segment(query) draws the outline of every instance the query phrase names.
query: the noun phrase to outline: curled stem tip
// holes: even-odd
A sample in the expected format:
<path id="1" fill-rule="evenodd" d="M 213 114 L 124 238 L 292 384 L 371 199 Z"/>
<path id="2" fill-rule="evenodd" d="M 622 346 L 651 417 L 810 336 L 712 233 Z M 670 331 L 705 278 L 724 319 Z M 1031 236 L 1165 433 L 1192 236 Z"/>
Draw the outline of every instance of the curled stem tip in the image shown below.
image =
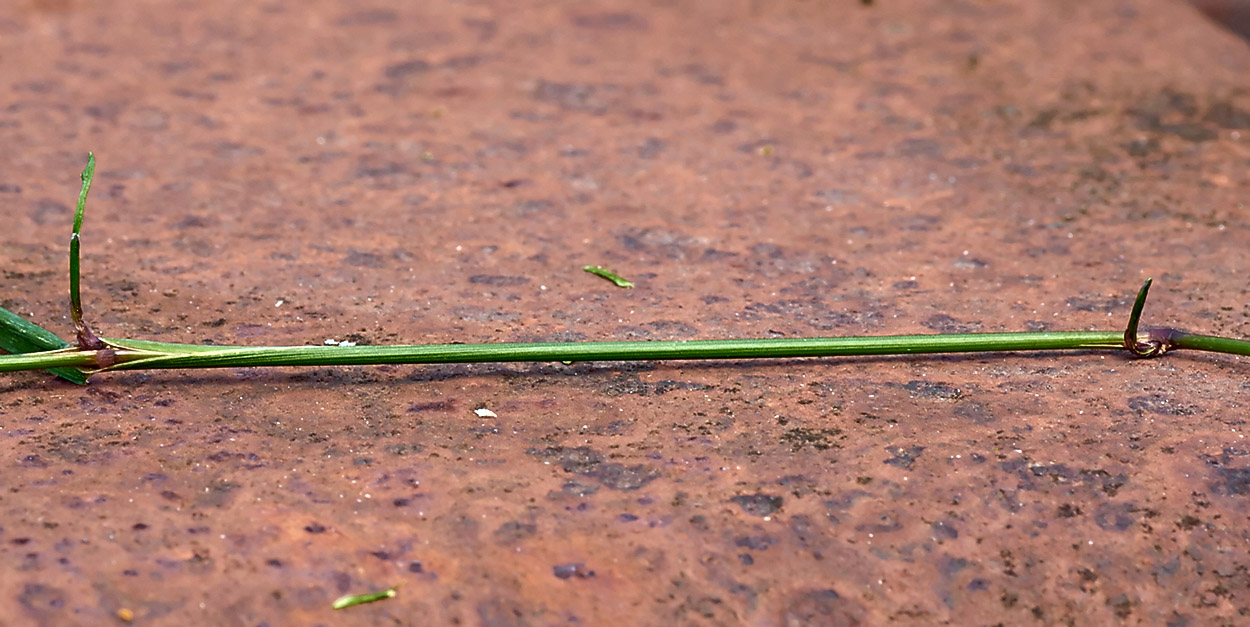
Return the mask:
<path id="1" fill-rule="evenodd" d="M 89 152 L 86 166 L 81 175 L 82 185 L 77 205 L 70 242 L 70 273 L 69 280 L 71 315 L 75 328 L 79 348 L 86 350 L 99 350 L 105 348 L 105 344 L 92 332 L 84 320 L 80 292 L 80 235 L 87 196 L 94 176 L 95 160 L 93 153 Z"/>

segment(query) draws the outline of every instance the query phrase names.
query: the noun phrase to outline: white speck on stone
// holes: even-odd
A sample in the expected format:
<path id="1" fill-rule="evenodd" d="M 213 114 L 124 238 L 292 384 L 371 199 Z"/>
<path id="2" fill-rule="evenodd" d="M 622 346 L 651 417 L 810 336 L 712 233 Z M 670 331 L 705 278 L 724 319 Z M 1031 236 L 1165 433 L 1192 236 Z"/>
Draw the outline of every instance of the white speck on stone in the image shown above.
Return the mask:
<path id="1" fill-rule="evenodd" d="M 497 414 L 490 410 L 485 408 L 479 408 L 474 410 L 474 413 L 479 417 L 483 417 L 498 418 Z"/>

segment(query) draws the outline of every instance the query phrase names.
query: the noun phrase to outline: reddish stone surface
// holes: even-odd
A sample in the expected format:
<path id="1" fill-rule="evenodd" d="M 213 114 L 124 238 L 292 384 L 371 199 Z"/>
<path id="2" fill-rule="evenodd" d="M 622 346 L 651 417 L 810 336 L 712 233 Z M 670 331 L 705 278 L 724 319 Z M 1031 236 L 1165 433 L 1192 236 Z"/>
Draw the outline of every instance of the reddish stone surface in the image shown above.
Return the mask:
<path id="1" fill-rule="evenodd" d="M 200 3 L 19 0 L 0 11 L 1 305 L 66 334 L 64 248 L 84 153 L 94 149 L 101 163 L 85 236 L 86 303 L 101 334 L 159 340 L 259 344 L 754 337 L 1121 327 L 1141 279 L 1157 279 L 1146 322 L 1249 337 L 1250 49 L 1184 4 L 1169 2 L 646 2 Z M 819 624 L 1236 623 L 1250 610 L 1250 447 L 1244 438 L 1250 369 L 1238 358 L 1185 354 L 1147 361 L 1093 353 L 695 363 L 371 367 L 108 374 L 81 389 L 36 373 L 0 377 L 0 601 L 10 624 L 103 624 L 130 610 L 136 624 Z M 396 599 L 334 613 L 334 597 L 399 585 Z M 579 270 L 586 263 L 609 265 L 639 286 L 625 291 Z"/>

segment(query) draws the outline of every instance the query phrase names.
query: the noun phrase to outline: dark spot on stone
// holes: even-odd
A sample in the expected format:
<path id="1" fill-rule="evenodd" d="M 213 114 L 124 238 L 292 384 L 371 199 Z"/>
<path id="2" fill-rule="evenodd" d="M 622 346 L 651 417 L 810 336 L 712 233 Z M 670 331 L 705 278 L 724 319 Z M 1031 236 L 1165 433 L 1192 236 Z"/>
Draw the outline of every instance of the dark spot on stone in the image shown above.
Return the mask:
<path id="1" fill-rule="evenodd" d="M 396 443 L 387 445 L 384 450 L 389 454 L 397 456 L 405 456 L 422 452 L 424 449 L 423 445 L 408 443 Z"/>
<path id="2" fill-rule="evenodd" d="M 632 228 L 616 236 L 622 246 L 629 250 L 644 252 L 670 259 L 677 260 L 698 258 L 705 247 L 700 244 L 696 239 L 680 231 L 657 228 L 638 229 Z"/>
<path id="3" fill-rule="evenodd" d="M 921 232 L 931 231 L 940 226 L 942 221 L 940 217 L 935 215 L 910 213 L 894 220 L 892 223 L 902 230 Z"/>
<path id="4" fill-rule="evenodd" d="M 1176 611 L 1174 609 L 1165 622 L 1165 627 L 1189 627 L 1194 624 L 1188 616 L 1180 614 Z"/>
<path id="5" fill-rule="evenodd" d="M 553 566 L 553 573 L 556 578 L 563 580 L 567 580 L 573 578 L 590 578 L 595 577 L 595 572 L 588 569 L 584 563 L 571 563 Z"/>
<path id="6" fill-rule="evenodd" d="M 324 533 L 327 529 L 326 527 L 318 523 L 314 522 L 304 527 L 304 530 L 309 533 L 316 534 Z"/>
<path id="7" fill-rule="evenodd" d="M 1202 413 L 1202 409 L 1196 406 L 1181 402 L 1159 394 L 1147 395 L 1128 398 L 1128 407 L 1138 412 L 1148 412 L 1156 414 L 1181 416 L 1194 415 Z"/>
<path id="8" fill-rule="evenodd" d="M 975 332 L 982 326 L 978 323 L 964 323 L 957 320 L 946 314 L 935 314 L 927 319 L 922 323 L 924 327 L 943 333 L 968 333 Z"/>
<path id="9" fill-rule="evenodd" d="M 1079 506 L 1072 504 L 1062 504 L 1057 510 L 1057 515 L 1061 518 L 1071 518 L 1079 516 L 1083 513 Z"/>
<path id="10" fill-rule="evenodd" d="M 958 538 L 959 534 L 953 522 L 946 520 L 933 522 L 930 526 L 933 537 L 940 539 L 954 539 Z"/>
<path id="11" fill-rule="evenodd" d="M 21 186 L 14 184 L 0 183 L 0 193 L 6 193 L 21 194 Z"/>
<path id="12" fill-rule="evenodd" d="M 564 110 L 586 112 L 596 115 L 601 115 L 607 112 L 610 102 L 611 92 L 620 91 L 613 86 L 607 85 L 600 86 L 596 85 L 573 83 L 556 83 L 543 80 L 538 82 L 533 93 L 534 100 L 555 104 Z"/>
<path id="13" fill-rule="evenodd" d="M 623 513 L 618 516 L 618 519 L 622 522 L 632 522 L 638 520 L 638 516 L 628 513 Z"/>
<path id="14" fill-rule="evenodd" d="M 33 468 L 44 468 L 48 467 L 49 463 L 36 454 L 28 454 L 30 455 L 23 456 L 20 462 L 21 466 Z"/>
<path id="15" fill-rule="evenodd" d="M 741 507 L 742 511 L 750 515 L 761 517 L 765 517 L 770 516 L 780 510 L 783 504 L 783 497 L 760 493 L 754 494 L 741 495 L 730 498 L 729 501 L 737 504 Z"/>
<path id="16" fill-rule="evenodd" d="M 878 535 L 896 532 L 902 529 L 902 523 L 893 515 L 888 513 L 884 513 L 877 516 L 877 522 L 867 522 L 856 525 L 855 529 L 860 532 Z"/>
<path id="17" fill-rule="evenodd" d="M 883 463 L 909 470 L 913 469 L 915 462 L 926 448 L 922 446 L 912 446 L 907 448 L 899 447 L 886 447 L 886 451 L 892 456 L 882 461 Z"/>
<path id="18" fill-rule="evenodd" d="M 954 557 L 947 555 L 942 555 L 939 559 L 937 565 L 939 571 L 943 577 L 948 579 L 956 575 L 967 567 L 969 564 L 968 560 L 964 558 Z"/>
<path id="19" fill-rule="evenodd" d="M 636 152 L 638 157 L 645 160 L 649 160 L 653 159 L 661 153 L 668 145 L 665 141 L 655 138 L 647 138 L 641 145 L 637 147 Z"/>
<path id="20" fill-rule="evenodd" d="M 1133 301 L 1124 297 L 1105 299 L 1107 298 L 1079 296 L 1067 299 L 1066 303 L 1068 307 L 1072 308 L 1078 311 L 1099 312 L 1109 313 L 1123 310 L 1129 307 Z"/>
<path id="21" fill-rule="evenodd" d="M 1209 107 L 1203 119 L 1208 122 L 1225 129 L 1250 129 L 1250 112 L 1236 107 L 1228 102 L 1216 102 Z"/>
<path id="22" fill-rule="evenodd" d="M 426 72 L 430 69 L 430 64 L 426 61 L 418 59 L 414 59 L 402 63 L 390 65 L 385 68 L 384 73 L 385 77 L 392 80 L 406 79 L 412 76 Z"/>
<path id="23" fill-rule="evenodd" d="M 523 523 L 513 520 L 501 524 L 495 531 L 493 535 L 496 542 L 501 545 L 511 545 L 536 534 L 537 530 L 537 526 L 533 524 Z"/>
<path id="24" fill-rule="evenodd" d="M 580 498 L 595 494 L 599 490 L 598 486 L 579 480 L 574 479 L 565 482 L 561 487 L 560 494 L 577 497 Z"/>
<path id="25" fill-rule="evenodd" d="M 138 531 L 142 531 L 148 529 L 149 525 L 142 523 L 135 523 L 132 527 L 133 530 Z"/>
<path id="26" fill-rule="evenodd" d="M 605 462 L 602 454 L 585 446 L 581 447 L 551 447 L 530 449 L 528 454 L 557 463 L 567 472 L 593 478 L 605 487 L 621 491 L 632 491 L 641 488 L 660 476 L 660 471 L 645 465 L 627 465 L 615 462 Z M 585 486 L 580 484 L 575 488 L 582 490 Z M 594 493 L 592 487 L 584 493 Z"/>
<path id="27" fill-rule="evenodd" d="M 468 55 L 459 55 L 450 57 L 444 60 L 440 65 L 441 68 L 453 70 L 461 70 L 474 67 L 478 65 L 483 61 L 481 55 L 466 54 Z"/>
<path id="28" fill-rule="evenodd" d="M 1131 504 L 1121 503 L 1100 503 L 1094 514 L 1094 521 L 1102 530 L 1121 532 L 1128 530 L 1137 520 L 1135 509 Z"/>
<path id="29" fill-rule="evenodd" d="M 749 549 L 757 551 L 766 551 L 768 548 L 777 543 L 777 537 L 769 535 L 755 535 L 753 536 L 741 536 L 734 539 L 735 546 Z"/>
<path id="30" fill-rule="evenodd" d="M 455 406 L 453 401 L 431 401 L 427 402 L 411 403 L 406 410 L 409 413 L 414 413 L 432 411 L 453 411 Z"/>
<path id="31" fill-rule="evenodd" d="M 914 396 L 922 398 L 933 398 L 947 400 L 952 400 L 961 398 L 963 394 L 960 389 L 952 385 L 942 382 L 936 382 L 921 380 L 912 380 L 902 387 Z"/>
<path id="32" fill-rule="evenodd" d="M 996 418 L 993 412 L 988 406 L 983 403 L 974 401 L 962 401 L 956 404 L 953 412 L 955 416 L 979 425 L 989 424 L 995 420 Z"/>
<path id="33" fill-rule="evenodd" d="M 552 201 L 544 199 L 532 199 L 516 203 L 514 207 L 517 212 L 523 215 L 531 215 L 549 212 L 556 206 Z"/>
<path id="34" fill-rule="evenodd" d="M 812 589 L 795 594 L 786 599 L 777 622 L 783 625 L 817 625 L 846 626 L 866 624 L 865 609 L 858 602 L 843 598 L 832 588 Z"/>
<path id="35" fill-rule="evenodd" d="M 1160 152 L 1161 147 L 1158 138 L 1154 137 L 1144 139 L 1138 138 L 1121 145 L 1130 156 L 1140 159 L 1151 155 Z"/>
<path id="36" fill-rule="evenodd" d="M 747 553 L 743 553 L 738 556 L 740 563 L 744 566 L 750 566 L 754 564 L 754 560 L 751 554 Z"/>
<path id="37" fill-rule="evenodd" d="M 636 374 L 621 373 L 613 377 L 599 389 L 609 396 L 637 395 L 642 396 L 663 395 L 675 390 L 698 391 L 714 390 L 715 386 L 695 382 L 664 380 L 654 383 L 643 382 Z"/>
<path id="38" fill-rule="evenodd" d="M 826 189 L 815 193 L 814 196 L 823 202 L 833 206 L 838 206 L 856 204 L 861 201 L 861 197 L 857 192 L 841 189 Z"/>
<path id="39" fill-rule="evenodd" d="M 521 276 L 495 275 L 474 275 L 469 278 L 469 282 L 473 284 L 484 285 L 495 287 L 513 287 L 529 284 L 531 279 Z"/>
<path id="40" fill-rule="evenodd" d="M 277 568 L 281 568 L 284 566 L 283 562 L 279 559 L 275 558 L 271 558 L 266 560 L 266 565 L 272 567 Z"/>
<path id="41" fill-rule="evenodd" d="M 1212 491 L 1217 494 L 1229 496 L 1241 496 L 1250 495 L 1250 468 L 1217 468 L 1216 473 L 1218 480 L 1212 486 Z"/>
<path id="42" fill-rule="evenodd" d="M 347 13 L 343 15 L 336 20 L 336 25 L 341 26 L 364 26 L 390 24 L 398 18 L 396 12 L 386 9 L 375 9 L 364 9 Z"/>
<path id="43" fill-rule="evenodd" d="M 1131 615 L 1134 603 L 1128 598 L 1126 594 L 1122 593 L 1106 600 L 1106 604 L 1113 609 L 1116 616 L 1121 620 L 1125 620 Z"/>
<path id="44" fill-rule="evenodd" d="M 413 561 L 408 564 L 407 570 L 412 573 L 420 573 L 424 572 L 423 564 L 418 561 Z"/>
<path id="45" fill-rule="evenodd" d="M 797 427 L 789 430 L 782 434 L 781 441 L 790 444 L 792 452 L 796 452 L 805 446 L 810 446 L 817 450 L 825 450 L 837 446 L 829 440 L 843 434 L 842 429 L 832 428 L 816 429 Z"/>
<path id="46" fill-rule="evenodd" d="M 33 202 L 33 207 L 28 211 L 28 216 L 36 225 L 43 225 L 53 223 L 57 223 L 63 221 L 65 215 L 71 215 L 71 208 L 67 205 L 58 201 L 49 199 L 41 199 Z"/>
<path id="47" fill-rule="evenodd" d="M 635 326 L 624 326 L 618 327 L 613 331 L 616 336 L 632 339 L 679 339 L 690 338 L 697 335 L 698 331 L 694 326 L 678 321 L 654 321 Z"/>
<path id="48" fill-rule="evenodd" d="M 896 144 L 893 148 L 894 154 L 904 157 L 923 157 L 936 158 L 941 156 L 943 152 L 941 144 L 936 140 L 925 138 L 908 138 Z"/>
<path id="49" fill-rule="evenodd" d="M 1219 137 L 1218 133 L 1204 125 L 1199 123 L 1189 122 L 1170 124 L 1163 125 L 1159 128 L 1164 132 L 1172 134 L 1186 141 L 1197 143 L 1215 140 Z"/>
<path id="50" fill-rule="evenodd" d="M 631 491 L 639 489 L 660 476 L 659 470 L 643 465 L 632 465 L 628 466 L 618 463 L 606 463 L 598 466 L 588 475 L 596 479 L 607 488 L 622 491 Z"/>
<path id="51" fill-rule="evenodd" d="M 565 471 L 577 474 L 583 474 L 590 471 L 593 467 L 603 461 L 603 455 L 587 447 L 563 447 L 555 446 L 542 448 L 532 448 L 527 451 L 530 455 L 559 464 Z"/>
<path id="52" fill-rule="evenodd" d="M 352 250 L 344 257 L 343 262 L 347 265 L 358 267 L 364 267 L 376 269 L 384 267 L 383 257 L 378 254 L 366 251 Z"/>
<path id="53" fill-rule="evenodd" d="M 377 162 L 372 160 L 368 163 L 363 163 L 355 169 L 355 174 L 358 178 L 373 179 L 389 177 L 409 173 L 409 169 L 405 164 L 397 162 Z"/>
<path id="54" fill-rule="evenodd" d="M 61 589 L 38 583 L 26 583 L 17 598 L 19 604 L 24 607 L 37 612 L 43 612 L 50 608 L 57 609 L 65 606 L 65 593 Z"/>
<path id="55" fill-rule="evenodd" d="M 599 30 L 630 30 L 635 31 L 646 30 L 647 24 L 645 19 L 632 13 L 622 12 L 603 12 L 599 13 L 578 14 L 571 17 L 571 22 L 578 27 Z"/>
<path id="56" fill-rule="evenodd" d="M 979 258 L 971 257 L 965 255 L 958 258 L 952 263 L 952 266 L 959 269 L 973 270 L 988 267 L 989 263 Z"/>

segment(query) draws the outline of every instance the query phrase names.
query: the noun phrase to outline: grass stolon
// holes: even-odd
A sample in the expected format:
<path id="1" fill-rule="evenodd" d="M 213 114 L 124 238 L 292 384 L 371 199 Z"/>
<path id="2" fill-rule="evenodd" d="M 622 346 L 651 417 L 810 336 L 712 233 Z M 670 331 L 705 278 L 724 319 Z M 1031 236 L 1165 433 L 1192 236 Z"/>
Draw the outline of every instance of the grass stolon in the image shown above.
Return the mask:
<path id="1" fill-rule="evenodd" d="M 1169 328 L 1155 328 L 1139 333 L 1138 327 L 1151 281 L 1147 279 L 1139 291 L 1125 331 L 1022 332 L 724 340 L 454 344 L 377 346 L 309 346 L 259 347 L 180 344 L 96 336 L 85 321 L 79 293 L 79 254 L 81 225 L 95 164 L 94 156 L 89 154 L 70 239 L 70 302 L 77 343 L 67 344 L 54 334 L 0 307 L 0 347 L 11 354 L 0 356 L 0 372 L 44 369 L 80 385 L 97 372 L 140 369 L 462 363 L 475 362 L 541 362 L 784 358 L 799 357 L 1099 349 L 1125 351 L 1137 357 L 1154 357 L 1177 348 L 1250 356 L 1250 341 L 1189 333 Z M 620 278 L 599 268 L 585 270 L 615 281 Z"/>

